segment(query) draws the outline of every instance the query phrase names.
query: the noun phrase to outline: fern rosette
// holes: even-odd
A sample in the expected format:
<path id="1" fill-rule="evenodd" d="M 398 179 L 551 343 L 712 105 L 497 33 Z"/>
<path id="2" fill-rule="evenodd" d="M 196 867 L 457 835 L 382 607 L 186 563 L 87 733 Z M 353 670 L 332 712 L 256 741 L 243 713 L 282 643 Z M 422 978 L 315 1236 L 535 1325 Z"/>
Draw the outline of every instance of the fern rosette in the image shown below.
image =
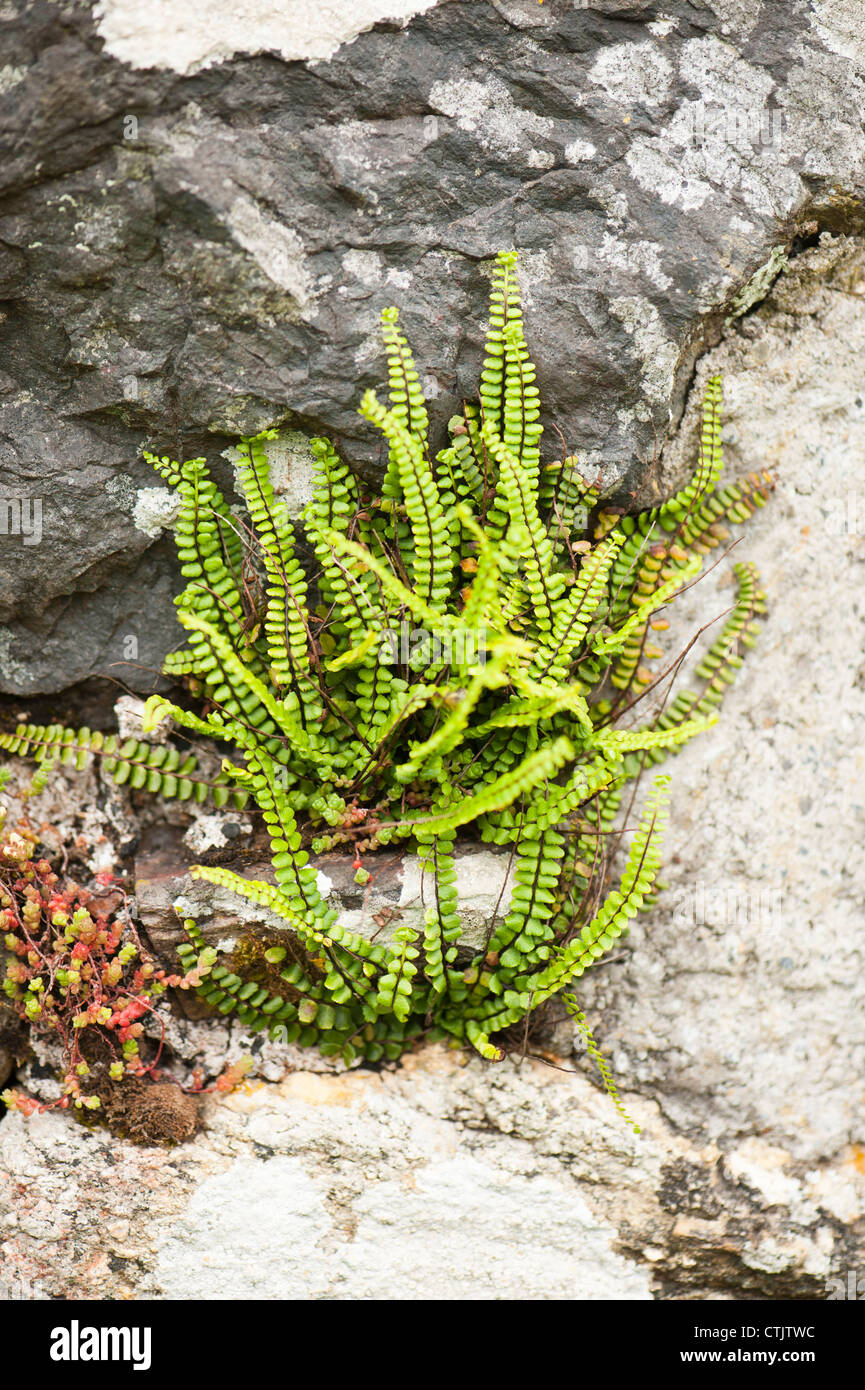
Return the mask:
<path id="1" fill-rule="evenodd" d="M 669 501 L 636 516 L 623 516 L 600 504 L 598 486 L 580 477 L 574 458 L 543 463 L 540 397 L 524 334 L 514 253 L 502 253 L 495 263 L 479 398 L 451 420 L 449 445 L 434 454 L 420 378 L 394 308 L 382 314 L 389 392 L 386 404 L 368 390 L 359 411 L 387 443 L 387 465 L 377 489 L 359 479 L 326 439 L 314 439 L 313 498 L 294 522 L 273 487 L 267 458 L 268 432 L 240 441 L 236 474 L 249 519 L 240 523 L 201 459 L 185 462 L 147 456 L 180 500 L 176 539 L 186 586 L 176 602 L 188 641 L 164 666 L 202 699 L 198 714 L 159 695 L 148 702 L 148 717 L 215 740 L 226 754 L 222 773 L 212 786 L 194 778 L 193 755 L 56 727 L 22 726 L 0 744 L 49 766 L 101 753 L 113 779 L 162 794 L 257 805 L 270 835 L 276 884 L 259 884 L 213 867 L 194 870 L 277 913 L 294 948 L 277 987 L 261 987 L 218 965 L 201 988 L 207 1001 L 245 1024 L 353 1061 L 393 1059 L 420 1037 L 443 1038 L 496 1061 L 508 1050 L 508 1031 L 605 955 L 653 899 L 670 779 L 657 775 L 625 854 L 618 887 L 610 889 L 617 812 L 625 786 L 713 723 L 721 700 L 754 636 L 764 604 L 752 566 L 737 565 L 738 598 L 723 630 L 696 670 L 703 684 L 637 724 L 631 706 L 653 686 L 654 634 L 666 625 L 661 612 L 700 572 L 705 555 L 767 498 L 768 475 L 719 489 L 721 389 L 714 377 L 706 392 L 700 454 L 694 478 Z M 399 926 L 386 946 L 347 930 L 320 892 L 310 854 L 342 845 L 359 857 L 394 841 L 419 855 L 426 907 L 422 927 Z M 502 847 L 513 866 L 514 890 L 480 953 L 462 944 L 454 855 L 457 834 Z M 312 571 L 297 549 L 301 538 L 314 556 Z M 576 1003 L 569 1009 L 595 1048 Z M 200 944 L 194 924 L 187 923 L 191 950 Z"/>

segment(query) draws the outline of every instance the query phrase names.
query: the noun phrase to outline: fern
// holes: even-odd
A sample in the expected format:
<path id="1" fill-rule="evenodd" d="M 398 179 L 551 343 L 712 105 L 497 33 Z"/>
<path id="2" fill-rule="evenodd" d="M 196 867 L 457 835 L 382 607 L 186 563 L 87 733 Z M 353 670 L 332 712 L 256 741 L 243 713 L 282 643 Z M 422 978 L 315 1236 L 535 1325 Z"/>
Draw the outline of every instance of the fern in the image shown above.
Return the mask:
<path id="1" fill-rule="evenodd" d="M 210 780 L 191 775 L 197 770 L 197 756 L 167 745 L 155 746 L 133 738 L 122 740 L 117 736 L 66 727 L 58 724 L 45 726 L 19 724 L 12 733 L 0 733 L 0 748 L 9 753 L 35 759 L 37 771 L 30 788 L 31 794 L 45 786 L 46 775 L 58 764 L 83 770 L 95 756 L 114 783 L 185 801 L 191 799 L 199 803 L 209 800 L 219 808 L 229 803 L 241 809 L 248 799 L 245 791 L 233 788 L 224 773 Z M 202 721 L 196 721 L 200 732 L 212 732 Z"/>
<path id="2" fill-rule="evenodd" d="M 669 501 L 633 517 L 600 506 L 598 483 L 581 478 L 574 456 L 542 464 L 539 392 L 524 333 L 514 253 L 495 262 L 479 398 L 450 421 L 448 446 L 434 453 L 419 376 L 394 308 L 383 313 L 389 403 L 367 391 L 359 412 L 386 440 L 388 461 L 378 489 L 358 480 L 327 439 L 313 439 L 314 489 L 298 525 L 290 521 L 269 477 L 266 432 L 239 442 L 237 473 L 249 520 L 238 522 L 201 459 L 183 462 L 147 456 L 181 501 L 176 540 L 186 587 L 176 601 L 188 643 L 165 664 L 203 703 L 198 715 L 159 695 L 147 703 L 150 725 L 170 715 L 180 729 L 218 741 L 226 757 L 215 783 L 194 777 L 195 755 L 78 730 L 24 726 L 0 738 L 0 747 L 36 759 L 43 776 L 54 759 L 80 766 L 95 754 L 113 779 L 167 796 L 254 803 L 270 835 L 275 884 L 255 883 L 220 868 L 197 866 L 192 872 L 268 908 L 284 925 L 284 941 L 268 948 L 268 980 L 246 978 L 241 960 L 213 965 L 199 989 L 206 1002 L 245 1025 L 351 1061 L 393 1059 L 421 1037 L 448 1040 L 496 1061 L 511 1047 L 507 1032 L 601 958 L 653 901 L 669 792 L 667 776 L 655 777 L 616 888 L 608 891 L 610 841 L 624 787 L 712 724 L 764 610 L 755 570 L 739 564 L 736 607 L 696 668 L 703 684 L 637 724 L 622 717 L 649 684 L 663 608 L 698 576 L 706 554 L 766 500 L 772 479 L 758 474 L 721 489 L 721 380 L 712 377 L 706 392 L 699 459 L 694 478 Z M 419 853 L 426 907 L 422 928 L 400 927 L 385 946 L 346 930 L 319 891 L 309 853 L 343 844 L 359 855 L 402 840 Z M 510 850 L 516 887 L 484 949 L 469 959 L 461 946 L 453 846 L 460 831 Z M 200 959 L 204 942 L 188 918 L 182 958 Z M 304 570 L 295 547 L 301 529 L 315 554 L 314 572 Z M 584 1017 L 570 994 L 565 1001 L 597 1057 Z M 603 1059 L 601 1076 L 621 1109 Z"/>
<path id="3" fill-rule="evenodd" d="M 585 1039 L 587 1052 L 594 1060 L 598 1068 L 606 1091 L 616 1109 L 622 1118 L 631 1128 L 636 1135 L 641 1134 L 641 1129 L 633 1120 L 621 1101 L 609 1066 L 602 1054 L 575 996 L 563 991 L 561 998 L 566 1009 Z"/>

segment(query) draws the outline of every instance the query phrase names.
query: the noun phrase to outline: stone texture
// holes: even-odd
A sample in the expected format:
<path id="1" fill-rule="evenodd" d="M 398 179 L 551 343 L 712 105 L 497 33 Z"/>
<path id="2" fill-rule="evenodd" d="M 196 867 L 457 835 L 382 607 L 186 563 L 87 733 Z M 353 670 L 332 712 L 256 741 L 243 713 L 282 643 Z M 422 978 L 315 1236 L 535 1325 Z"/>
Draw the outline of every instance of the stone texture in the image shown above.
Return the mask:
<path id="1" fill-rule="evenodd" d="M 43 506 L 39 545 L 17 511 L 7 518 L 0 556 L 0 689 L 25 694 L 56 690 L 99 671 L 146 689 L 165 650 L 180 638 L 168 600 L 177 580 L 140 454 L 142 445 L 218 457 L 238 432 L 270 425 L 335 434 L 358 467 L 375 466 L 379 445 L 354 412 L 361 390 L 383 380 L 376 326 L 381 306 L 397 301 L 419 353 L 437 431 L 462 393 L 474 391 L 490 256 L 503 245 L 521 248 L 529 330 L 548 410 L 589 466 L 630 487 L 680 409 L 695 359 L 747 284 L 808 222 L 853 230 L 861 223 L 863 47 L 856 0 L 717 0 L 698 8 L 685 1 L 599 0 L 592 7 L 521 0 L 389 0 L 350 6 L 248 3 L 203 20 L 195 6 L 158 7 L 136 0 L 11 2 L 0 20 L 0 137 L 10 149 L 0 174 L 0 296 L 4 300 L 0 498 Z"/>
<path id="2" fill-rule="evenodd" d="M 207 1132 L 177 1150 L 135 1149 L 51 1114 L 25 1121 L 12 1116 L 0 1125 L 0 1246 L 6 1297 L 222 1299 L 272 1298 L 485 1299 L 646 1299 L 650 1297 L 823 1297 L 832 1263 L 856 1258 L 838 1239 L 865 1215 L 865 1163 L 861 1149 L 849 1149 L 831 1163 L 796 1164 L 785 1149 L 754 1138 L 725 1153 L 704 1138 L 675 1135 L 651 1101 L 632 1102 L 645 1131 L 638 1141 L 622 1127 L 588 1079 L 529 1061 L 490 1069 L 432 1047 L 391 1072 L 331 1076 L 299 1072 L 276 1084 L 255 1083 L 206 1107 Z"/>
<path id="3" fill-rule="evenodd" d="M 168 957 L 183 938 L 177 912 L 195 919 L 208 943 L 214 944 L 232 933 L 239 922 L 270 933 L 282 931 L 282 920 L 268 909 L 249 902 L 226 887 L 194 879 L 186 870 L 190 833 L 181 840 L 179 828 L 172 834 L 157 833 L 143 843 L 136 856 L 135 891 L 138 913 L 155 948 Z M 422 877 L 418 857 L 384 849 L 366 859 L 373 878 L 364 888 L 357 884 L 350 856 L 334 852 L 311 857 L 321 893 L 340 911 L 340 921 L 353 932 L 382 943 L 390 942 L 398 927 L 422 928 L 431 890 L 429 880 Z M 466 841 L 456 845 L 455 861 L 458 904 L 463 930 L 459 942 L 468 954 L 477 950 L 486 939 L 487 928 L 498 906 L 500 916 L 507 908 L 514 881 L 509 852 L 491 851 Z M 249 852 L 228 866 L 245 877 L 275 882 L 269 858 Z M 232 825 L 228 814 L 207 818 Z"/>
<path id="4" fill-rule="evenodd" d="M 801 208 L 849 229 L 858 215 L 839 161 L 852 160 L 855 66 L 865 59 L 856 5 L 831 0 L 805 6 L 713 0 L 710 12 L 613 3 L 563 16 L 547 6 L 439 4 L 401 30 L 362 34 L 329 61 L 308 69 L 271 58 L 241 59 L 182 78 L 164 69 L 133 72 L 81 45 L 88 9 L 68 6 L 63 25 L 38 8 L 47 35 L 106 76 L 87 129 L 71 123 L 62 157 L 45 142 L 44 173 L 15 196 L 38 201 L 71 150 L 89 176 L 106 157 L 98 114 L 124 90 L 164 94 L 164 124 L 195 89 L 199 106 L 183 116 L 194 136 L 211 120 L 236 149 L 259 99 L 273 101 L 274 149 L 291 123 L 287 92 L 309 100 L 298 147 L 324 138 L 325 114 L 310 95 L 334 83 L 332 125 L 344 120 L 348 75 L 386 52 L 398 59 L 474 25 L 483 85 L 494 23 L 507 24 L 511 54 L 497 75 L 525 114 L 520 136 L 546 149 L 533 117 L 570 123 L 561 87 L 565 61 L 597 124 L 640 85 L 641 113 L 614 135 L 572 121 L 568 158 L 640 232 L 627 282 L 658 314 L 632 312 L 614 248 L 595 292 L 592 340 L 583 336 L 584 280 L 566 303 L 561 230 L 584 194 L 555 215 L 543 205 L 559 166 L 507 163 L 470 186 L 485 203 L 448 232 L 452 273 L 472 312 L 480 297 L 480 260 L 499 243 L 501 220 L 518 212 L 521 243 L 548 255 L 550 280 L 537 279 L 529 325 L 546 343 L 541 365 L 561 417 L 587 434 L 590 404 L 601 456 L 614 469 L 628 460 L 615 443 L 652 425 L 616 414 L 643 393 L 664 428 L 662 331 L 675 344 L 681 373 L 704 333 L 721 339 L 700 361 L 681 428 L 659 461 L 632 474 L 647 501 L 667 493 L 692 465 L 700 384 L 711 370 L 725 371 L 728 473 L 768 466 L 777 473 L 776 493 L 731 555 L 673 611 L 672 651 L 730 604 L 732 561 L 755 559 L 769 597 L 769 619 L 715 730 L 676 758 L 664 897 L 615 957 L 584 978 L 580 998 L 642 1137 L 617 1118 L 580 1043 L 559 1026 L 546 1053 L 493 1067 L 432 1047 L 376 1074 L 255 1039 L 249 1084 L 205 1105 L 205 1131 L 173 1151 L 136 1148 L 56 1114 L 0 1122 L 0 1297 L 667 1298 L 825 1298 L 830 1277 L 865 1268 L 865 1017 L 863 990 L 865 668 L 863 664 L 865 255 L 858 237 L 788 239 Z M 182 833 L 209 847 L 239 836 L 170 807 L 168 828 L 147 823 L 147 803 L 67 771 L 30 808 L 95 869 L 139 845 L 139 874 L 156 885 L 151 929 L 166 931 Z M 335 388 L 336 364 L 356 320 L 397 287 L 417 307 L 434 252 L 404 285 L 381 283 L 421 242 L 398 227 L 415 172 L 420 188 L 434 150 L 376 183 L 382 214 L 362 215 L 377 228 L 353 243 L 352 274 L 380 277 L 324 319 L 320 337 L 293 321 L 327 403 L 290 418 L 298 428 L 334 420 L 350 436 L 351 373 Z M 745 61 L 754 85 L 773 74 L 785 116 L 805 102 L 818 107 L 802 167 L 781 155 L 797 126 L 784 126 L 770 159 L 697 165 L 675 141 L 679 109 L 710 85 L 707 54 L 735 93 Z M 250 1045 L 239 1029 L 188 1018 L 169 1021 L 170 1068 L 180 1081 L 198 1066 L 209 1080 Z M 482 105 L 437 89 L 447 139 L 465 151 L 517 137 Z M 200 430 L 212 420 L 216 375 L 237 410 L 239 328 L 228 326 L 223 359 L 199 353 Z M 651 357 L 644 379 L 621 379 L 590 353 L 604 343 L 620 365 L 612 321 Z M 258 391 L 272 361 L 251 319 L 243 324 Z M 61 104 L 36 111 L 19 159 L 30 158 Z M 378 887 L 397 908 L 411 870 L 392 862 Z M 111 411 L 86 415 L 86 429 L 116 442 Z M 378 140 L 410 128 L 394 97 Z M 443 198 L 468 196 L 440 164 L 437 187 Z M 148 422 L 128 420 L 130 443 L 158 425 L 160 406 Z M 430 67 L 417 91 L 461 79 Z M 169 238 L 178 204 L 166 197 L 159 235 Z M 470 362 L 471 343 L 451 340 L 456 370 Z M 383 70 L 370 78 L 369 113 L 386 85 Z M 371 189 L 343 143 L 344 170 Z M 255 216 L 244 210 L 239 234 L 252 240 Z M 22 374 L 31 357 L 12 353 L 6 365 Z M 211 313 L 224 314 L 228 269 Z M 178 361 L 194 360 L 192 326 Z M 188 202 L 190 246 L 201 231 Z M 231 930 L 234 904 L 212 929 Z M 163 170 L 166 145 L 146 155 Z M 153 265 L 156 305 L 165 272 Z M 642 51 L 624 64 L 616 45 Z M 289 440 L 286 473 L 301 449 Z M 28 323 L 27 303 L 7 322 Z"/>
<path id="5" fill-rule="evenodd" d="M 240 53 L 275 52 L 287 60 L 329 60 L 338 49 L 381 20 L 406 20 L 431 8 L 438 0 L 354 0 L 349 9 L 337 0 L 326 0 L 313 8 L 301 0 L 276 0 L 271 6 L 255 0 L 241 0 L 226 11 L 204 12 L 193 4 L 172 4 L 165 0 L 103 0 L 97 10 L 99 34 L 111 54 L 138 68 L 168 67 L 180 72 L 194 72 Z"/>
<path id="6" fill-rule="evenodd" d="M 865 346 L 865 266 L 861 244 L 824 238 L 821 247 L 798 257 L 757 314 L 741 320 L 700 364 L 696 389 L 710 371 L 724 372 L 727 466 L 731 475 L 766 466 L 778 476 L 774 498 L 748 526 L 730 558 L 686 596 L 670 635 L 682 644 L 730 605 L 731 564 L 741 556 L 757 562 L 768 598 L 769 615 L 756 652 L 749 658 L 716 728 L 671 763 L 677 808 L 669 842 L 668 893 L 648 924 L 635 929 L 627 983 L 612 969 L 586 980 L 592 1006 L 610 1004 L 608 1048 L 629 1082 L 649 1089 L 663 1076 L 664 1108 L 673 1121 L 708 1133 L 776 1133 L 803 1160 L 826 1155 L 864 1132 L 862 1077 L 865 1066 L 865 852 L 865 720 L 863 570 L 865 559 L 865 409 L 861 368 Z M 683 450 L 692 458 L 696 414 L 666 458 L 660 488 L 669 489 Z"/>
<path id="7" fill-rule="evenodd" d="M 3 1276 L 12 1297 L 624 1298 L 823 1298 L 865 1258 L 865 1180 L 862 799 L 865 715 L 860 569 L 865 553 L 865 485 L 853 470 L 865 428 L 860 365 L 865 345 L 865 256 L 858 241 L 826 238 L 793 260 L 761 308 L 728 326 L 722 344 L 702 361 L 681 432 L 649 487 L 671 488 L 692 455 L 700 384 L 709 371 L 725 370 L 729 471 L 769 465 L 778 475 L 772 502 L 745 529 L 741 546 L 693 591 L 669 636 L 674 647 L 729 604 L 730 567 L 740 552 L 761 565 L 771 608 L 765 629 L 715 730 L 676 758 L 665 896 L 616 957 L 582 981 L 581 1000 L 642 1136 L 636 1139 L 614 1112 L 582 1047 L 560 1025 L 552 1040 L 557 1050 L 494 1066 L 431 1047 L 375 1074 L 256 1038 L 250 1080 L 238 1093 L 206 1102 L 204 1131 L 176 1150 L 135 1149 L 55 1114 L 0 1123 L 0 1207 L 5 1219 Z M 197 1067 L 210 1079 L 250 1046 L 242 1031 L 205 1021 L 171 1019 L 167 1039 L 178 1081 Z M 393 894 L 406 870 L 391 865 Z M 167 859 L 177 866 L 177 830 Z"/>

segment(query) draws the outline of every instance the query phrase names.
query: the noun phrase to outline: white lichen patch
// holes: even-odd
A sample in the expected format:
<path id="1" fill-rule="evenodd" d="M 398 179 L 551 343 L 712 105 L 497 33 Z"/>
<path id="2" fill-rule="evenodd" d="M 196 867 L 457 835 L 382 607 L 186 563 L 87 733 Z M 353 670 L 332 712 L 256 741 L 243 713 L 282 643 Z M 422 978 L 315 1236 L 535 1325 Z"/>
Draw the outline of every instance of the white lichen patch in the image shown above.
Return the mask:
<path id="1" fill-rule="evenodd" d="M 105 485 L 105 492 L 116 500 L 119 506 L 131 513 L 134 512 L 137 496 L 137 489 L 132 479 L 126 473 L 117 473 L 107 478 Z"/>
<path id="2" fill-rule="evenodd" d="M 759 22 L 763 9 L 763 0 L 708 0 L 709 7 L 721 21 L 721 33 L 726 34 L 733 33 L 742 38 L 749 37 Z"/>
<path id="3" fill-rule="evenodd" d="M 680 86 L 695 89 L 699 95 L 681 102 L 668 121 L 653 134 L 638 133 L 626 154 L 626 162 L 637 183 L 667 203 L 692 212 L 712 201 L 720 191 L 735 190 L 742 205 L 762 217 L 787 217 L 808 192 L 801 174 L 822 174 L 839 166 L 854 167 L 865 157 L 865 143 L 855 112 L 861 110 L 864 88 L 856 67 L 825 63 L 825 80 L 815 80 L 814 47 L 803 40 L 795 51 L 785 83 L 778 87 L 764 67 L 745 61 L 730 44 L 715 35 L 684 41 L 679 52 Z M 849 45 L 835 45 L 853 58 Z"/>
<path id="4" fill-rule="evenodd" d="M 596 147 L 589 141 L 581 139 L 575 139 L 567 144 L 564 149 L 564 157 L 567 163 L 575 165 L 590 159 L 596 154 Z"/>
<path id="5" fill-rule="evenodd" d="M 381 255 L 377 252 L 369 250 L 353 248 L 345 253 L 342 258 L 342 267 L 347 276 L 367 288 L 375 288 L 381 284 L 383 277 L 383 263 Z"/>
<path id="6" fill-rule="evenodd" d="M 357 314 L 356 322 L 362 334 L 358 343 L 352 354 L 354 362 L 359 371 L 364 371 L 370 363 L 381 361 L 382 351 L 381 322 L 379 312 L 375 308 L 368 313 Z"/>
<path id="7" fill-rule="evenodd" d="M 15 654 L 16 650 L 20 651 L 20 638 L 4 626 L 0 626 L 0 668 L 5 679 L 14 682 L 16 689 L 23 693 L 27 693 L 29 687 L 35 687 L 38 683 L 31 669 L 26 663 L 19 661 Z"/>
<path id="8" fill-rule="evenodd" d="M 124 841 L 128 843 L 135 830 L 129 807 L 128 791 L 101 777 L 94 759 L 84 771 L 58 763 L 54 766 L 44 790 L 33 794 L 30 789 L 33 765 L 13 759 L 9 764 L 11 778 L 4 788 L 2 800 L 7 809 L 10 822 L 14 823 L 25 814 L 40 828 L 40 837 L 50 855 L 60 855 L 72 847 L 92 873 L 117 868 L 120 857 L 119 845 Z"/>
<path id="9" fill-rule="evenodd" d="M 804 1202 L 801 1183 L 796 1177 L 784 1170 L 791 1160 L 790 1153 L 778 1146 L 774 1146 L 755 1136 L 750 1136 L 725 1156 L 725 1169 L 737 1183 L 743 1183 L 759 1194 L 764 1203 L 769 1206 L 785 1206 L 795 1211 L 798 1219 L 806 1223 L 816 1219 L 816 1209 Z"/>
<path id="10" fill-rule="evenodd" d="M 94 845 L 87 858 L 88 864 L 94 874 L 109 871 L 113 871 L 116 867 L 116 854 L 113 846 L 109 841 L 105 840 L 98 844 Z"/>
<path id="11" fill-rule="evenodd" d="M 250 834 L 252 827 L 250 822 L 232 814 L 196 811 L 194 821 L 183 837 L 185 845 L 197 856 L 211 850 L 224 848 L 236 839 L 238 830 L 241 834 Z M 226 825 L 234 827 L 234 833 L 230 836 L 226 834 Z"/>
<path id="12" fill-rule="evenodd" d="M 133 511 L 133 520 L 135 527 L 154 539 L 163 529 L 172 527 L 179 514 L 181 504 L 179 496 L 175 491 L 162 487 L 148 487 L 137 490 Z"/>
<path id="13" fill-rule="evenodd" d="M 351 166 L 360 171 L 371 171 L 374 166 L 374 142 L 378 131 L 374 124 L 358 120 L 350 120 L 337 123 L 321 131 L 321 141 L 336 166 Z M 367 195 L 372 203 L 377 202 L 378 196 L 374 188 L 369 188 Z"/>
<path id="14" fill-rule="evenodd" d="M 832 1236 L 827 1227 L 819 1227 L 813 1238 L 783 1233 L 775 1238 L 767 1238 L 754 1245 L 746 1245 L 742 1256 L 744 1263 L 753 1269 L 770 1273 L 777 1273 L 797 1267 L 807 1274 L 824 1278 L 829 1275 L 831 1267 Z"/>
<path id="15" fill-rule="evenodd" d="M 534 302 L 534 288 L 549 284 L 556 278 L 548 252 L 544 249 L 520 251 L 520 280 L 523 305 L 530 309 Z"/>
<path id="16" fill-rule="evenodd" d="M 507 87 L 497 76 L 488 75 L 484 81 L 463 77 L 437 81 L 432 84 L 429 96 L 429 104 L 445 115 L 455 120 L 460 129 L 477 134 L 499 153 L 514 154 L 520 152 L 538 136 L 551 135 L 556 127 L 553 120 L 527 108 L 516 105 Z"/>
<path id="17" fill-rule="evenodd" d="M 295 300 L 302 315 L 310 308 L 313 295 L 313 281 L 306 262 L 306 255 L 300 238 L 294 230 L 281 224 L 264 212 L 254 200 L 244 194 L 233 201 L 226 220 L 234 238 L 240 246 L 250 254 L 268 277 Z"/>
<path id="18" fill-rule="evenodd" d="M 865 67 L 865 30 L 861 0 L 812 0 L 809 17 L 811 26 L 823 44 L 832 52 L 851 59 L 861 67 Z"/>
<path id="19" fill-rule="evenodd" d="M 688 172 L 683 166 L 681 146 L 666 148 L 653 138 L 639 137 L 627 151 L 626 162 L 633 176 L 640 185 L 657 196 L 665 203 L 678 206 L 684 211 L 694 211 L 702 207 L 713 195 L 712 185 L 704 178 Z"/>
<path id="20" fill-rule="evenodd" d="M 805 1175 L 804 1184 L 808 1197 L 822 1210 L 828 1213 L 838 1221 L 851 1224 L 865 1217 L 865 1178 L 857 1166 L 857 1155 L 853 1151 L 847 1171 L 829 1168 L 813 1169 Z"/>
<path id="21" fill-rule="evenodd" d="M 209 814 L 199 816 L 189 828 L 183 837 L 185 845 L 196 855 L 200 855 L 212 849 L 226 847 L 229 842 L 223 831 L 223 819 L 221 815 Z"/>
<path id="22" fill-rule="evenodd" d="M 328 897 L 333 890 L 334 885 L 332 880 L 329 875 L 322 870 L 318 870 L 316 874 L 316 885 L 318 890 L 322 897 Z"/>
<path id="23" fill-rule="evenodd" d="M 659 404 L 667 404 L 670 398 L 679 351 L 666 335 L 658 309 L 648 300 L 639 296 L 620 296 L 610 302 L 611 311 L 620 321 L 633 340 L 634 353 L 641 365 L 644 393 L 648 399 Z"/>
<path id="24" fill-rule="evenodd" d="M 647 278 L 660 289 L 667 289 L 672 282 L 662 269 L 660 263 L 660 258 L 663 248 L 656 243 L 645 241 L 626 242 L 606 232 L 600 244 L 595 250 L 596 256 L 608 266 Z"/>
<path id="25" fill-rule="evenodd" d="M 698 88 L 704 101 L 715 101 L 727 107 L 746 103 L 751 107 L 762 108 L 775 86 L 773 79 L 764 69 L 755 66 L 739 56 L 734 48 L 713 35 L 686 41 L 681 48 L 679 63 L 680 77 Z"/>
<path id="26" fill-rule="evenodd" d="M 659 16 L 658 18 L 646 24 L 647 31 L 657 38 L 663 39 L 676 30 L 678 26 L 678 21 L 675 17 Z"/>
<path id="27" fill-rule="evenodd" d="M 0 68 L 0 96 L 4 95 L 10 91 L 20 83 L 27 76 L 27 71 L 24 67 L 8 64 Z"/>
<path id="28" fill-rule="evenodd" d="M 666 99 L 673 76 L 673 68 L 668 56 L 653 42 L 615 44 L 601 48 L 588 76 L 591 81 L 602 88 L 616 102 L 624 108 L 638 105 L 652 107 L 660 104 Z"/>
<path id="29" fill-rule="evenodd" d="M 603 208 L 611 222 L 620 228 L 629 216 L 629 203 L 625 192 L 615 186 L 610 178 L 602 178 L 593 184 L 589 191 L 589 196 Z"/>
<path id="30" fill-rule="evenodd" d="M 339 49 L 382 20 L 408 20 L 433 8 L 437 0 L 351 0 L 320 0 L 312 5 L 303 0 L 234 0 L 231 5 L 201 6 L 189 0 L 100 0 L 97 10 L 98 32 L 109 54 L 137 68 L 168 68 L 187 75 L 240 54 L 276 53 L 287 61 L 328 61 Z"/>

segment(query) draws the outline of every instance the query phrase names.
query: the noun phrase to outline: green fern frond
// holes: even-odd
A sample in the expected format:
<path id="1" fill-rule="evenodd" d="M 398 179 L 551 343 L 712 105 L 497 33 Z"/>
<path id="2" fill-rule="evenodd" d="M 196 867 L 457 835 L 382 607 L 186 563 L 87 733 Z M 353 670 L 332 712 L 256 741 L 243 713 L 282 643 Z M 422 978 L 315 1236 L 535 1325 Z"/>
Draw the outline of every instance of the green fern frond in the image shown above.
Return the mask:
<path id="1" fill-rule="evenodd" d="M 707 383 L 696 474 L 672 499 L 631 517 L 601 500 L 600 485 L 581 476 L 575 455 L 541 460 L 541 401 L 525 335 L 514 252 L 506 252 L 495 261 L 479 395 L 450 420 L 448 445 L 431 459 L 428 413 L 417 368 L 393 308 L 382 315 L 389 404 L 366 392 L 359 413 L 387 444 L 388 462 L 378 487 L 358 477 L 326 438 L 312 439 L 313 488 L 299 521 L 291 519 L 273 484 L 267 457 L 272 430 L 240 441 L 235 466 L 247 516 L 238 516 L 211 478 L 206 461 L 147 457 L 178 498 L 177 546 L 185 587 L 176 602 L 188 643 L 166 659 L 165 673 L 186 683 L 187 698 L 150 697 L 144 731 L 169 716 L 186 734 L 218 742 L 223 771 L 209 783 L 196 774 L 195 754 L 58 726 L 23 725 L 0 736 L 0 748 L 36 759 L 35 790 L 57 765 L 82 766 L 95 754 L 114 781 L 176 798 L 254 805 L 269 833 L 274 883 L 255 882 L 222 867 L 196 866 L 192 872 L 270 911 L 265 970 L 217 958 L 188 917 L 180 958 L 203 999 L 244 1026 L 352 1063 L 395 1060 L 424 1037 L 472 1048 L 488 1061 L 499 1060 L 526 1032 L 528 1017 L 614 947 L 634 916 L 654 903 L 669 780 L 657 777 L 631 840 L 618 887 L 608 891 L 625 792 L 642 773 L 708 729 L 758 630 L 765 606 L 754 567 L 738 564 L 735 608 L 697 666 L 698 689 L 676 693 L 667 707 L 634 724 L 666 622 L 659 612 L 697 578 L 707 555 L 768 498 L 772 478 L 760 473 L 721 486 L 721 379 Z M 402 842 L 419 855 L 423 924 L 403 922 L 385 945 L 349 929 L 321 889 L 311 856 L 322 849 L 353 849 L 356 869 L 380 846 Z M 457 833 L 477 836 L 513 866 L 514 887 L 482 948 L 471 951 L 463 941 L 456 867 Z M 616 1089 L 577 1003 L 564 999 L 618 1107 Z"/>
<path id="2" fill-rule="evenodd" d="M 58 764 L 84 770 L 93 757 L 97 758 L 103 771 L 118 785 L 146 791 L 171 799 L 190 800 L 200 803 L 209 800 L 218 807 L 230 803 L 241 808 L 247 800 L 245 792 L 231 788 L 224 775 L 208 780 L 192 775 L 198 767 L 195 754 L 181 752 L 170 744 L 153 745 L 134 738 L 123 739 L 84 728 L 76 729 L 57 724 L 45 726 L 19 724 L 13 733 L 0 733 L 0 749 L 23 758 L 33 758 L 46 771 Z M 31 790 L 39 790 L 44 779 L 40 777 Z"/>
<path id="3" fill-rule="evenodd" d="M 614 1106 L 622 1118 L 637 1136 L 641 1133 L 641 1129 L 633 1120 L 621 1101 L 609 1066 L 600 1050 L 583 1012 L 579 1007 L 576 997 L 563 991 L 561 998 L 568 1012 L 586 1041 L 586 1050 L 596 1063 L 606 1091 Z"/>

